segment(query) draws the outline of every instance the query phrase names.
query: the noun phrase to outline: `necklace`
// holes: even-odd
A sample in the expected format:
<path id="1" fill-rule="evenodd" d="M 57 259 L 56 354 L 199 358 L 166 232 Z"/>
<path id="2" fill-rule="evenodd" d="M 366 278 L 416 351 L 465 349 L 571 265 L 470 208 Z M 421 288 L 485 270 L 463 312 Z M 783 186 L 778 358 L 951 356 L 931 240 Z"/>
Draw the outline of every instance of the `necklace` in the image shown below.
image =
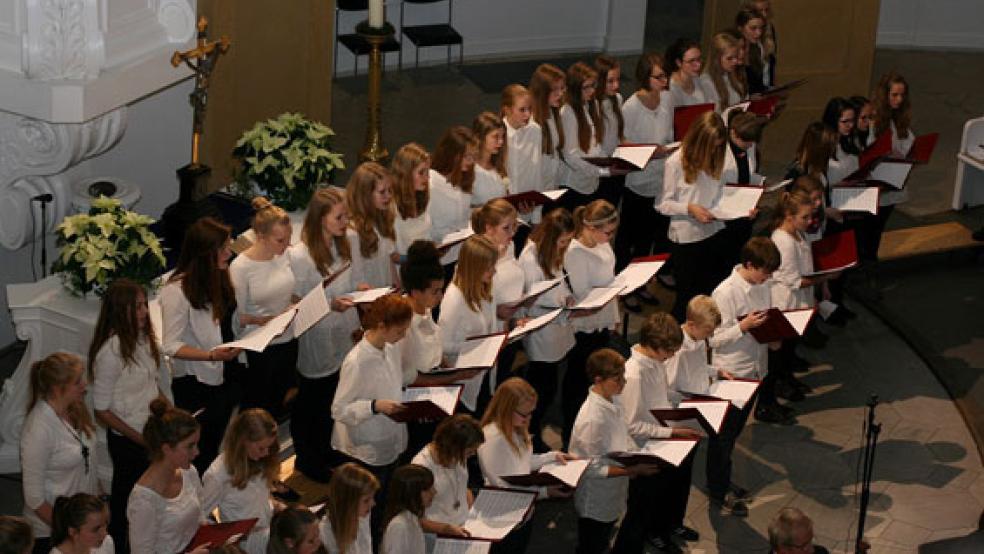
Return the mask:
<path id="1" fill-rule="evenodd" d="M 84 463 L 85 474 L 88 475 L 90 471 L 90 449 L 84 442 L 79 435 L 61 416 L 57 416 L 58 418 L 72 436 L 79 444 Z"/>

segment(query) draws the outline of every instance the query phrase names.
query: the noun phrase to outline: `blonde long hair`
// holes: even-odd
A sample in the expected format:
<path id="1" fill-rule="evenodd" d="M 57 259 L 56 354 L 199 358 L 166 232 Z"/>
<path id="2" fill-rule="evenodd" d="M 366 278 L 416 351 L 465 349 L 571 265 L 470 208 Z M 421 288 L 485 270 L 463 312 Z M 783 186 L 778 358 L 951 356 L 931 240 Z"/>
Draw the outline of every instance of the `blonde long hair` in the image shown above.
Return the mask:
<path id="1" fill-rule="evenodd" d="M 374 199 L 375 189 L 379 184 L 391 180 L 389 172 L 381 165 L 375 162 L 366 162 L 359 165 L 350 178 L 346 187 L 346 196 L 350 217 L 350 225 L 359 236 L 360 252 L 363 257 L 368 258 L 375 255 L 379 248 L 380 236 L 395 240 L 394 217 L 392 202 L 383 209 L 376 208 Z"/>
<path id="2" fill-rule="evenodd" d="M 336 205 L 345 206 L 345 194 L 340 190 L 334 187 L 320 188 L 313 194 L 308 206 L 302 229 L 301 236 L 318 271 L 324 276 L 329 275 L 331 266 L 335 263 L 329 244 L 326 239 L 322 221 Z M 336 250 L 341 258 L 346 261 L 351 261 L 351 247 L 346 235 L 331 237 Z"/>
<path id="3" fill-rule="evenodd" d="M 478 141 L 480 156 L 485 147 L 485 139 L 491 133 L 497 130 L 501 130 L 503 134 L 503 143 L 498 153 L 492 154 L 490 159 L 494 169 L 500 177 L 507 177 L 507 171 L 506 166 L 508 154 L 508 142 L 506 139 L 506 126 L 504 120 L 498 115 L 490 111 L 486 111 L 479 114 L 473 121 L 472 126 L 472 130 Z"/>
<path id="4" fill-rule="evenodd" d="M 562 152 L 564 146 L 565 138 L 562 125 L 560 123 L 559 108 L 550 106 L 549 99 L 554 83 L 566 83 L 566 77 L 563 71 L 551 64 L 542 64 L 536 68 L 530 80 L 529 89 L 533 99 L 532 105 L 533 119 L 541 128 L 541 153 L 551 156 L 556 152 Z M 547 121 L 552 118 L 558 134 L 558 143 L 554 145 Z M 563 97 L 561 103 L 566 102 Z"/>
<path id="5" fill-rule="evenodd" d="M 375 476 L 367 470 L 352 462 L 348 462 L 336 468 L 333 472 L 328 487 L 328 497 L 326 504 L 328 512 L 327 516 L 341 554 L 347 553 L 357 538 L 359 525 L 358 506 L 361 498 L 366 495 L 374 495 L 380 487 L 379 482 Z"/>
<path id="6" fill-rule="evenodd" d="M 517 454 L 521 453 L 521 447 L 529 448 L 533 442 L 528 429 L 524 429 L 518 432 L 522 444 L 517 443 L 517 432 L 513 422 L 513 416 L 520 404 L 531 400 L 535 403 L 538 399 L 535 389 L 526 381 L 518 377 L 512 377 L 503 382 L 496 390 L 480 422 L 483 427 L 489 424 L 494 424 L 499 430 L 512 449 Z"/>
<path id="7" fill-rule="evenodd" d="M 704 112 L 694 123 L 685 135 L 681 149 L 681 158 L 685 181 L 690 184 L 695 183 L 701 170 L 715 179 L 719 179 L 724 163 L 725 153 L 728 137 L 727 130 L 719 114 L 712 112 Z"/>
<path id="8" fill-rule="evenodd" d="M 414 186 L 414 174 L 419 166 L 424 163 L 429 163 L 431 159 L 430 155 L 424 147 L 417 143 L 412 142 L 402 146 L 395 154 L 390 164 L 390 171 L 393 182 L 393 191 L 397 212 L 405 219 L 418 217 L 424 213 L 429 202 L 429 186 L 424 191 L 415 191 Z"/>
<path id="9" fill-rule="evenodd" d="M 729 96 L 726 80 L 742 98 L 745 94 L 745 85 L 736 76 L 737 71 L 725 72 L 721 65 L 721 57 L 730 49 L 738 50 L 739 42 L 732 34 L 725 32 L 719 32 L 712 37 L 707 59 L 704 68 L 704 73 L 709 75 L 719 99 L 719 107 L 722 111 L 729 106 Z"/>
<path id="10" fill-rule="evenodd" d="M 275 440 L 264 458 L 252 461 L 247 454 L 247 442 L 255 442 L 277 436 L 277 423 L 269 413 L 259 408 L 254 408 L 239 413 L 232 421 L 226 436 L 223 450 L 226 469 L 231 477 L 231 485 L 235 488 L 242 490 L 255 475 L 263 475 L 268 487 L 275 481 L 280 471 L 279 448 L 279 441 Z"/>
<path id="11" fill-rule="evenodd" d="M 452 282 L 461 292 L 469 308 L 475 312 L 480 311 L 482 302 L 491 302 L 492 298 L 491 289 L 491 283 L 486 283 L 483 279 L 484 274 L 495 266 L 499 256 L 498 249 L 489 239 L 481 235 L 473 235 L 463 242 L 459 255 L 459 258 Z"/>
<path id="12" fill-rule="evenodd" d="M 64 352 L 56 352 L 31 364 L 30 379 L 30 398 L 28 406 L 28 412 L 41 400 L 46 400 L 54 394 L 56 390 L 67 385 L 80 378 L 84 378 L 84 363 L 78 356 Z M 67 407 L 67 418 L 72 427 L 89 437 L 93 436 L 94 428 L 92 418 L 83 400 L 81 399 Z"/>

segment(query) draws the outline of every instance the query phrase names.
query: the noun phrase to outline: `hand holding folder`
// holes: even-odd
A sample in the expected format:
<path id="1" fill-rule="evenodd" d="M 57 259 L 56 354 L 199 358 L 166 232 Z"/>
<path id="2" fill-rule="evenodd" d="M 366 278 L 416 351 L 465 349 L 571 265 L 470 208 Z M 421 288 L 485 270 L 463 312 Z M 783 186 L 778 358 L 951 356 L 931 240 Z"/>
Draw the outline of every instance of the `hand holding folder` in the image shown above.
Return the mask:
<path id="1" fill-rule="evenodd" d="M 764 344 L 802 336 L 815 312 L 815 308 L 807 308 L 782 311 L 777 308 L 770 308 L 766 313 L 765 322 L 758 326 L 750 329 L 749 332 L 759 343 Z M 744 319 L 745 315 L 739 317 L 739 320 Z"/>
<path id="2" fill-rule="evenodd" d="M 409 386 L 403 392 L 402 404 L 404 409 L 395 414 L 388 416 L 393 420 L 399 422 L 434 421 L 443 419 L 453 414 L 462 391 L 462 385 L 451 385 L 447 386 L 423 387 Z"/>
<path id="3" fill-rule="evenodd" d="M 259 518 L 250 518 L 250 519 L 212 524 L 202 524 L 198 529 L 185 550 L 186 553 L 202 546 L 208 546 L 212 548 L 217 548 L 231 542 L 238 542 L 245 535 L 250 532 L 257 522 Z"/>

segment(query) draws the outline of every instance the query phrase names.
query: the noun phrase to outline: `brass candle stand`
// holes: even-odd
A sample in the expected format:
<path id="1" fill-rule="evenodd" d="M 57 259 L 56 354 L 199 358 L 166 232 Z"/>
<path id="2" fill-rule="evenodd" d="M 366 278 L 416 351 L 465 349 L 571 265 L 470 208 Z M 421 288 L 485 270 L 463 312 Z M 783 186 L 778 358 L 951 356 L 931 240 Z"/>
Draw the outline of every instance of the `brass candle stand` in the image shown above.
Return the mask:
<path id="1" fill-rule="evenodd" d="M 359 155 L 360 161 L 365 162 L 370 161 L 381 162 L 388 158 L 390 152 L 382 145 L 381 98 L 382 55 L 381 46 L 395 34 L 395 28 L 387 22 L 380 28 L 372 27 L 365 21 L 356 26 L 356 32 L 370 44 L 371 50 L 369 54 L 367 121 L 367 127 L 365 144 Z"/>

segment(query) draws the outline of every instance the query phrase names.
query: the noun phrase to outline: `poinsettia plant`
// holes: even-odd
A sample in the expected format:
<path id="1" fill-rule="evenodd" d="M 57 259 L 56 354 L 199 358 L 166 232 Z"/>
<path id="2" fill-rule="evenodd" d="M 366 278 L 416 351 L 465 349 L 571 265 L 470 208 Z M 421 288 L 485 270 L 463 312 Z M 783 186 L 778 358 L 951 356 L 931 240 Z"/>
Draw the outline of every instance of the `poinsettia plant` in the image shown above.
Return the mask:
<path id="1" fill-rule="evenodd" d="M 334 132 L 324 124 L 308 120 L 300 113 L 284 113 L 275 118 L 260 122 L 243 134 L 236 144 L 232 154 L 239 162 L 237 176 L 240 190 L 252 188 L 253 183 L 275 204 L 289 211 L 305 208 L 315 190 L 330 183 L 333 171 L 345 168 L 341 154 L 331 150 L 330 137 L 334 136 Z"/>
<path id="2" fill-rule="evenodd" d="M 59 273 L 66 287 L 74 294 L 83 296 L 90 292 L 101 296 L 115 279 L 125 277 L 149 289 L 165 269 L 165 259 L 159 239 L 148 227 L 154 222 L 153 218 L 124 209 L 118 200 L 101 196 L 91 202 L 89 213 L 67 216 L 56 229 L 57 243 L 61 252 L 52 267 L 53 272 Z"/>

